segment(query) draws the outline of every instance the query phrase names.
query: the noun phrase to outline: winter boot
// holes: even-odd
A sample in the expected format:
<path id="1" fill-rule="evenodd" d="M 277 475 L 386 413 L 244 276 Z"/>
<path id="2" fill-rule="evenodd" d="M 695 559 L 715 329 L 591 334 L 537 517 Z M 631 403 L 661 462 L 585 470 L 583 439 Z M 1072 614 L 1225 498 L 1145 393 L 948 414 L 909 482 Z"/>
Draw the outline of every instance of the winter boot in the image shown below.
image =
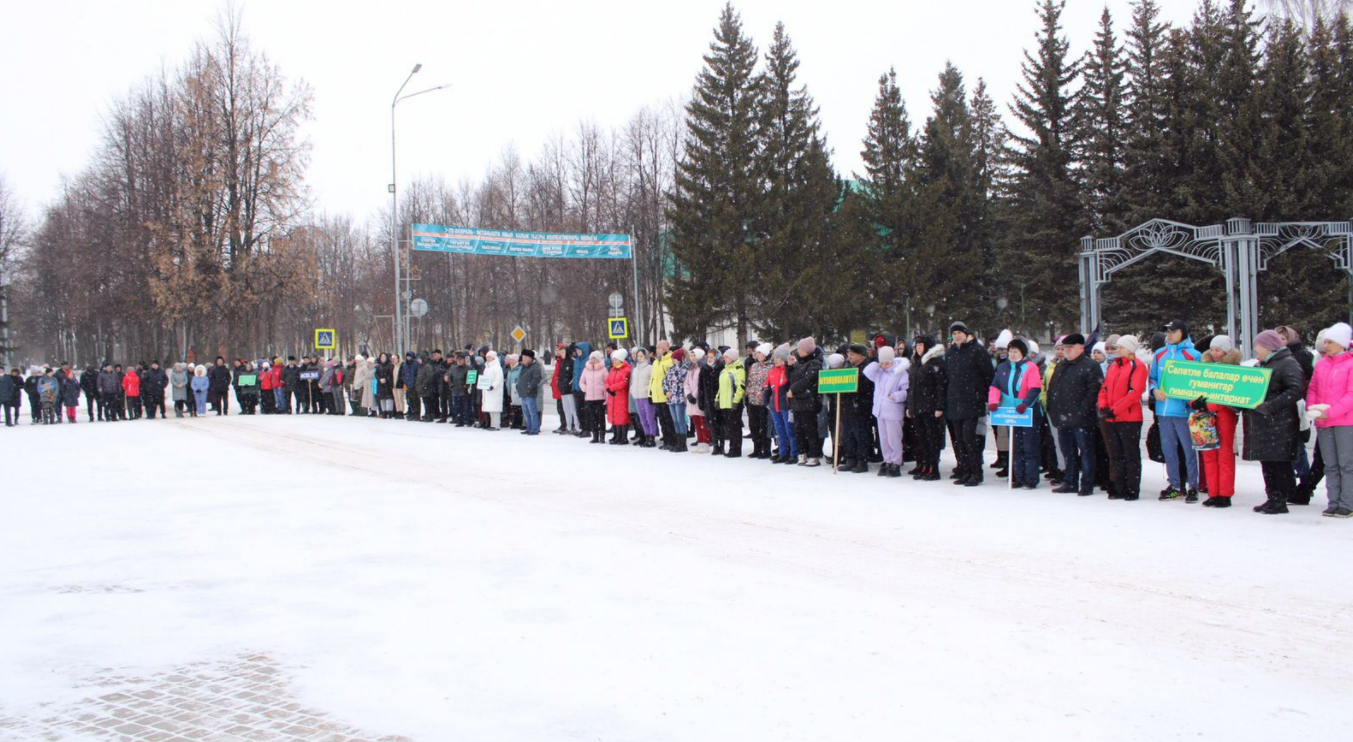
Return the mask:
<path id="1" fill-rule="evenodd" d="M 1199 499 L 1199 491 L 1193 488 L 1189 488 L 1185 495 L 1185 503 L 1197 503 Z"/>
<path id="2" fill-rule="evenodd" d="M 1256 507 L 1253 511 L 1263 514 L 1285 514 L 1289 512 L 1286 502 L 1286 497 L 1279 499 L 1275 498 L 1271 498 L 1262 505 Z"/>
<path id="3" fill-rule="evenodd" d="M 808 457 L 803 454 L 799 454 L 797 464 L 799 466 L 807 466 Z"/>
<path id="4" fill-rule="evenodd" d="M 1002 469 L 1006 467 L 1008 463 L 1008 452 L 997 452 L 997 459 L 988 467 L 994 469 Z"/>
<path id="5" fill-rule="evenodd" d="M 869 465 L 866 459 L 860 459 L 851 470 L 852 473 L 868 473 L 869 469 Z M 896 465 L 892 465 L 892 471 L 897 472 L 900 468 Z M 889 476 L 894 476 L 894 474 L 890 474 Z"/>
<path id="6" fill-rule="evenodd" d="M 850 471 L 854 469 L 857 463 L 856 459 L 852 457 L 843 457 L 838 464 L 840 470 Z"/>

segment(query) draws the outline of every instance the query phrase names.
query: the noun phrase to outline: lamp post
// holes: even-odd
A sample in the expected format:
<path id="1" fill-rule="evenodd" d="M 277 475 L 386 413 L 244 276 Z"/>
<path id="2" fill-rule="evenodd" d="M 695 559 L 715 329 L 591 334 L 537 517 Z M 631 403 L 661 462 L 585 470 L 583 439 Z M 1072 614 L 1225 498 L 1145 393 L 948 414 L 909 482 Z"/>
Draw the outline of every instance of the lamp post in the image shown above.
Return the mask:
<path id="1" fill-rule="evenodd" d="M 408 331 L 407 326 L 408 319 L 403 305 L 412 297 L 408 277 L 405 278 L 405 290 L 401 294 L 400 285 L 401 276 L 399 242 L 399 225 L 397 212 L 396 141 L 396 107 L 398 103 L 409 98 L 449 87 L 449 85 L 442 85 L 405 95 L 400 95 L 408 83 L 421 69 L 421 63 L 417 63 L 396 92 L 391 105 L 392 176 L 388 189 L 392 199 L 391 226 L 392 250 L 394 255 L 395 323 L 396 331 L 394 341 L 396 345 L 394 352 L 398 355 L 408 349 L 401 347 L 406 343 Z"/>

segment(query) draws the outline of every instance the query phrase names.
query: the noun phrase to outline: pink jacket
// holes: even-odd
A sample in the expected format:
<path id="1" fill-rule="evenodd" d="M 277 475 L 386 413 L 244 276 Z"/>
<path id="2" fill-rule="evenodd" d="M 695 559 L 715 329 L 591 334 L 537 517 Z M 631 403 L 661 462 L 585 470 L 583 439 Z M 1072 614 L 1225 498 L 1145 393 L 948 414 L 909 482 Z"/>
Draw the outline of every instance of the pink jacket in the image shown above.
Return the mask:
<path id="1" fill-rule="evenodd" d="M 1039 368 L 1035 363 L 1025 361 L 1023 375 L 1019 383 L 1017 398 L 1021 400 L 1030 399 L 1030 391 L 1042 389 L 1042 380 Z M 1002 402 L 1003 389 L 999 389 L 996 385 L 996 379 L 988 390 L 988 404 L 998 404 Z M 998 372 L 997 379 L 1001 376 Z"/>
<path id="2" fill-rule="evenodd" d="M 586 401 L 604 401 L 606 397 L 606 383 L 607 371 L 600 362 L 589 361 L 581 376 L 580 387 L 584 392 Z"/>
<path id="3" fill-rule="evenodd" d="M 1343 426 L 1353 426 L 1353 353 L 1346 352 L 1337 356 L 1326 357 L 1316 364 L 1306 398 L 1307 409 L 1316 404 L 1325 404 L 1330 405 L 1325 417 L 1313 423 L 1320 428 Z"/>

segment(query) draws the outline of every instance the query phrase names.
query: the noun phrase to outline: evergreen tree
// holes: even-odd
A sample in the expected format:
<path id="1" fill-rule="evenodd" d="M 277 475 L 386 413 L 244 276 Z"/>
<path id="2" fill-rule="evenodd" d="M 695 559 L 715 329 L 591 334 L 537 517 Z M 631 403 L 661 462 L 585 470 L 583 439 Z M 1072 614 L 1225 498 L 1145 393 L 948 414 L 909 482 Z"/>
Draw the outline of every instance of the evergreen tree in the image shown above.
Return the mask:
<path id="1" fill-rule="evenodd" d="M 1127 78 L 1123 104 L 1126 110 L 1123 161 L 1123 193 L 1126 226 L 1130 227 L 1163 216 L 1164 203 L 1163 188 L 1165 152 L 1162 133 L 1166 126 L 1166 86 L 1163 65 L 1167 27 L 1158 21 L 1160 11 L 1156 0 L 1138 0 L 1133 3 L 1132 24 L 1127 33 Z"/>
<path id="2" fill-rule="evenodd" d="M 1105 8 L 1101 16 L 1100 27 L 1093 47 L 1082 63 L 1084 83 L 1077 101 L 1078 149 L 1083 185 L 1082 194 L 1091 232 L 1095 234 L 1120 233 L 1127 227 L 1127 210 L 1123 192 L 1124 142 L 1126 128 L 1123 107 L 1125 69 L 1126 65 L 1114 34 L 1110 12 Z"/>
<path id="3" fill-rule="evenodd" d="M 1021 289 L 1023 306 L 1028 317 L 1039 317 L 1059 327 L 1074 325 L 1078 316 L 1076 256 L 1079 250 L 1079 239 L 1087 230 L 1080 211 L 1077 186 L 1072 169 L 1074 137 L 1071 92 L 1079 73 L 1078 64 L 1068 58 L 1069 44 L 1062 34 L 1061 19 L 1065 1 L 1043 0 L 1038 10 L 1041 24 L 1034 53 L 1025 52 L 1022 79 L 1011 111 L 1024 130 L 1011 133 L 1008 154 L 1011 169 L 1007 237 L 1007 273 L 1017 280 Z"/>
<path id="4" fill-rule="evenodd" d="M 753 251 L 749 245 L 749 233 L 759 205 L 760 191 L 755 170 L 758 146 L 757 118 L 760 103 L 755 70 L 758 53 L 750 38 L 744 34 L 740 17 L 728 3 L 722 11 L 715 36 L 687 107 L 683 156 L 677 167 L 668 213 L 672 234 L 670 248 L 678 266 L 668 282 L 666 301 L 677 335 L 700 336 L 730 319 L 738 326 L 740 335 L 745 335 L 751 308 L 747 280 L 755 266 Z"/>
<path id="5" fill-rule="evenodd" d="M 916 239 L 910 211 L 914 206 L 911 180 L 916 161 L 916 142 L 894 69 L 879 77 L 879 86 L 861 155 L 865 168 L 858 197 L 861 220 L 859 239 L 872 240 L 874 249 L 870 252 L 873 280 L 869 281 L 871 303 L 883 313 L 873 320 L 885 327 L 910 329 L 911 300 L 917 288 L 912 282 L 911 265 Z"/>
<path id="6" fill-rule="evenodd" d="M 1005 131 L 996 103 L 989 94 L 984 80 L 980 77 L 971 96 L 970 112 L 971 132 L 969 139 L 972 153 L 972 179 L 970 185 L 971 206 L 967 236 L 983 266 L 979 284 L 986 291 L 979 291 L 979 303 L 982 311 L 976 315 L 978 320 L 1009 323 L 1005 317 L 999 317 L 999 299 L 1004 298 L 1011 312 L 1018 308 L 1009 296 L 1011 289 L 998 267 L 998 242 L 1000 238 L 996 204 L 996 191 L 1006 176 L 1002 169 Z"/>
<path id="7" fill-rule="evenodd" d="M 1264 127 L 1264 113 L 1258 87 L 1260 55 L 1259 22 L 1254 19 L 1248 7 L 1249 0 L 1232 0 L 1221 25 L 1220 39 L 1222 52 L 1214 99 L 1219 116 L 1217 156 L 1221 168 L 1224 199 L 1211 214 L 1209 221 L 1222 221 L 1232 216 L 1243 216 L 1259 221 L 1266 212 L 1265 204 L 1269 197 L 1260 150 Z"/>
<path id="8" fill-rule="evenodd" d="M 783 338 L 800 337 L 820 328 L 812 324 L 828 310 L 832 283 L 848 272 L 848 244 L 827 241 L 829 220 L 841 197 L 841 188 L 830 165 L 828 147 L 820 134 L 816 108 L 805 87 L 797 85 L 798 56 L 782 24 L 777 24 L 759 81 L 758 148 L 755 173 L 764 190 L 758 205 L 755 235 L 756 260 L 754 273 L 745 273 L 742 277 L 754 276 L 756 329 L 764 335 Z M 738 325 L 740 339 L 746 337 L 746 323 L 740 314 Z"/>

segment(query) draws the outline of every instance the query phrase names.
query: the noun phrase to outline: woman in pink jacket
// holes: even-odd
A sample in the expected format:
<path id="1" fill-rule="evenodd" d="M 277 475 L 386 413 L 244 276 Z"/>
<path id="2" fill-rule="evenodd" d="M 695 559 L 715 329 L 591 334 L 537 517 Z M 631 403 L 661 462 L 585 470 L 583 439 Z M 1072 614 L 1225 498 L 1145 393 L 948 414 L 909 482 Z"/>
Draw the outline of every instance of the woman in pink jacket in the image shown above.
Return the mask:
<path id="1" fill-rule="evenodd" d="M 593 351 L 590 355 L 581 376 L 579 387 L 584 394 L 584 430 L 592 433 L 592 443 L 597 444 L 603 443 L 606 423 L 605 416 L 606 384 L 607 372 L 604 365 L 604 354 L 600 351 Z"/>
<path id="2" fill-rule="evenodd" d="M 1013 407 L 1021 416 L 1028 410 L 1033 410 L 1032 426 L 1015 429 L 1010 453 L 1010 475 L 1012 488 L 1036 489 L 1039 481 L 1041 455 L 1040 428 L 1042 377 L 1035 363 L 1027 361 L 1028 345 L 1023 339 L 1015 338 L 1007 346 L 1007 360 L 998 367 L 988 391 L 988 410 L 993 413 L 1002 406 Z"/>
<path id="3" fill-rule="evenodd" d="M 1318 443 L 1324 464 L 1329 505 L 1322 515 L 1346 519 L 1353 514 L 1353 353 L 1348 352 L 1353 341 L 1353 327 L 1345 323 L 1337 323 L 1324 332 L 1324 358 L 1316 364 L 1306 399 L 1307 414 L 1317 429 Z"/>

